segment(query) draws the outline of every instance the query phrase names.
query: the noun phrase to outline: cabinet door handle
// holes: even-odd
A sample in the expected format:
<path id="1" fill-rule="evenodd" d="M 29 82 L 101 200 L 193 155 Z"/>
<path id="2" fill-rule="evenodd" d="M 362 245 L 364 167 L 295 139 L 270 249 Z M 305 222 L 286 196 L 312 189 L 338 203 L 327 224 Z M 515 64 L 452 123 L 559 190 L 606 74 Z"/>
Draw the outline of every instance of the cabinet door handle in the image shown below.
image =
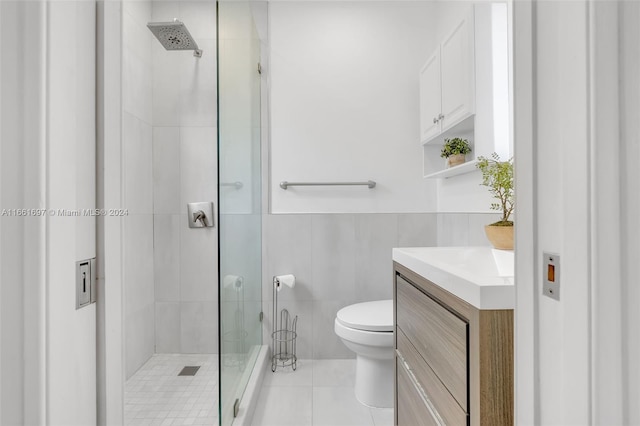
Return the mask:
<path id="1" fill-rule="evenodd" d="M 436 124 L 439 120 L 438 119 L 434 117 L 433 119 L 433 123 Z"/>
<path id="2" fill-rule="evenodd" d="M 444 117 L 444 116 L 441 112 L 438 117 L 438 121 L 442 120 Z"/>

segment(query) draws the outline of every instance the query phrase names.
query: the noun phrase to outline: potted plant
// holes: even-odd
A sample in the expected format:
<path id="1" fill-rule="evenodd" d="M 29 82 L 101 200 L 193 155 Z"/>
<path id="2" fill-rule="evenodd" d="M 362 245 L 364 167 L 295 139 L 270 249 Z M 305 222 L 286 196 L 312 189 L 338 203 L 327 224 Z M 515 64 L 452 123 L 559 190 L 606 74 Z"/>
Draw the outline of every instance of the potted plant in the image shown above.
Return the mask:
<path id="1" fill-rule="evenodd" d="M 471 148 L 469 144 L 468 140 L 459 138 L 455 138 L 451 139 L 446 139 L 441 151 L 441 157 L 446 159 L 447 163 L 447 167 L 451 167 L 459 165 L 465 162 L 465 155 L 471 152 Z"/>
<path id="2" fill-rule="evenodd" d="M 513 240 L 513 222 L 509 219 L 514 210 L 513 157 L 506 161 L 500 161 L 500 157 L 494 152 L 489 159 L 482 156 L 478 157 L 477 168 L 482 172 L 482 181 L 481 185 L 487 186 L 491 195 L 499 201 L 491 204 L 491 210 L 502 211 L 502 217 L 500 221 L 485 226 L 485 232 L 489 240 L 496 249 L 509 250 L 513 250 L 514 245 Z"/>

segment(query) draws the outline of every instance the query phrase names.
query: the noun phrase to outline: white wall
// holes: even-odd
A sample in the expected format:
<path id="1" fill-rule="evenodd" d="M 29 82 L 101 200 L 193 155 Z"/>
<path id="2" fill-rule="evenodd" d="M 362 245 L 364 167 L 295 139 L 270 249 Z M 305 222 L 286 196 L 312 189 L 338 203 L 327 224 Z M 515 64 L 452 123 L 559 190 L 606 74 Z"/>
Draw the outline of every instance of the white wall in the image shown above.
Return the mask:
<path id="1" fill-rule="evenodd" d="M 589 350 L 589 297 L 588 248 L 589 241 L 588 166 L 587 41 L 587 8 L 584 2 L 542 2 L 537 5 L 537 137 L 537 205 L 538 229 L 537 236 L 539 250 L 560 254 L 562 263 L 562 286 L 560 302 L 540 296 L 538 309 L 539 332 L 540 403 L 541 411 L 540 422 L 544 424 L 587 424 L 589 411 L 589 367 L 587 354 Z M 537 267 L 542 270 L 542 253 L 537 253 Z"/>
<path id="2" fill-rule="evenodd" d="M 10 209 L 92 209 L 95 201 L 95 3 L 86 1 L 70 2 L 2 2 L 2 26 L 1 114 L 2 142 L 0 153 L 2 164 L 1 208 Z M 80 425 L 96 423 L 96 399 L 95 304 L 76 310 L 75 275 L 76 261 L 95 257 L 95 217 L 68 217 L 51 215 L 16 217 L 5 216 L 0 223 L 1 237 L 2 287 L 0 291 L 2 322 L 0 421 L 4 424 L 24 424 Z"/>
<path id="3" fill-rule="evenodd" d="M 515 257 L 516 295 L 516 308 L 514 314 L 514 323 L 515 345 L 514 351 L 515 367 L 515 424 L 536 425 L 538 406 L 537 392 L 536 341 L 536 317 L 538 290 L 535 257 L 538 250 L 536 239 L 532 237 L 536 229 L 534 212 L 535 206 L 534 188 L 535 174 L 534 149 L 534 80 L 533 31 L 534 23 L 532 1 L 523 1 L 514 4 L 512 9 L 514 26 L 513 48 L 520 54 L 514 56 L 514 92 L 513 96 L 515 113 L 513 126 L 515 143 L 514 174 L 515 191 L 518 196 L 518 208 L 515 212 L 515 235 L 516 253 Z"/>
<path id="4" fill-rule="evenodd" d="M 125 372 L 124 345 L 123 266 L 124 262 L 122 249 L 123 233 L 123 217 L 98 217 L 97 228 L 97 240 L 98 298 L 97 302 L 98 322 L 97 348 L 98 354 L 98 425 L 122 424 L 124 417 L 124 388 Z M 96 69 L 98 102 L 97 109 L 97 208 L 109 207 L 116 209 L 123 207 L 122 162 L 122 47 L 122 3 L 118 1 L 98 2 L 97 37 L 98 51 Z"/>
<path id="5" fill-rule="evenodd" d="M 47 129 L 48 139 L 46 167 L 47 203 L 50 208 L 74 209 L 93 208 L 95 203 L 95 3 L 86 1 L 72 2 L 50 2 L 48 14 L 48 72 Z M 47 345 L 47 423 L 52 425 L 91 424 L 96 421 L 96 315 L 95 304 L 75 310 L 75 261 L 95 257 L 95 217 L 48 217 L 47 250 Z M 75 40 L 75 45 L 69 45 L 69 40 Z"/>
<path id="6" fill-rule="evenodd" d="M 35 99 L 22 97 L 22 90 L 30 84 L 39 82 L 24 77 L 26 69 L 19 59 L 22 47 L 21 40 L 30 28 L 21 31 L 21 24 L 28 17 L 27 8 L 17 2 L 2 2 L 0 6 L 0 48 L 2 52 L 0 62 L 0 209 L 22 208 L 25 189 L 25 146 L 37 147 L 41 140 L 27 138 L 23 112 L 40 100 L 37 95 Z M 0 375 L 2 379 L 0 386 L 0 424 L 19 424 L 25 422 L 25 385 L 24 381 L 25 363 L 24 355 L 25 341 L 25 319 L 24 254 L 24 234 L 25 220 L 21 217 L 1 215 L 0 220 L 0 325 Z M 42 58 L 42 45 L 34 47 L 35 57 Z M 43 117 L 34 114 L 34 121 L 41 126 Z M 42 11 L 32 14 L 34 21 L 42 17 Z M 32 290 L 37 291 L 38 281 L 34 281 Z M 40 195 L 41 189 L 30 195 Z M 37 262 L 36 269 L 42 269 L 41 265 Z M 40 203 L 33 208 L 43 207 Z M 37 108 L 30 111 L 37 113 Z M 39 420 L 43 419 L 41 412 Z"/>
<path id="7" fill-rule="evenodd" d="M 335 335 L 332 324 L 338 309 L 355 302 L 391 297 L 391 247 L 437 245 L 445 246 L 488 245 L 483 226 L 499 219 L 495 214 L 486 214 L 491 201 L 485 188 L 479 186 L 479 172 L 448 180 L 442 200 L 446 213 L 403 213 L 436 211 L 436 183 L 422 179 L 422 147 L 419 142 L 418 101 L 418 71 L 424 60 L 435 49 L 439 30 L 443 37 L 470 7 L 469 3 L 425 3 L 275 2 L 270 5 L 271 78 L 272 118 L 270 169 L 271 211 L 264 221 L 263 311 L 270 314 L 264 326 L 264 342 L 270 342 L 272 294 L 271 277 L 276 274 L 294 273 L 298 279 L 296 289 L 280 292 L 280 305 L 299 317 L 299 356 L 318 358 L 353 357 Z M 371 178 L 379 181 L 379 188 L 290 188 L 286 192 L 278 187 L 280 181 L 366 180 Z M 364 176 L 370 170 L 394 181 Z M 493 86 L 489 82 L 481 96 L 490 96 Z M 493 63 L 487 63 L 485 69 L 490 71 Z M 485 140 L 492 137 L 485 130 Z M 284 213 L 315 213 L 310 215 Z"/>
<path id="8" fill-rule="evenodd" d="M 435 47 L 435 4 L 425 2 L 273 2 L 270 7 L 271 80 L 271 211 L 275 213 L 344 212 L 415 212 L 435 210 L 435 183 L 422 179 L 422 158 L 419 140 L 418 97 L 418 72 L 423 61 Z M 379 184 L 373 191 L 365 187 L 332 187 L 310 188 L 293 187 L 285 191 L 277 185 L 283 181 L 359 181 L 374 180 Z"/>
<path id="9" fill-rule="evenodd" d="M 640 133 L 640 123 L 637 118 L 640 111 L 640 59 L 637 42 L 640 36 L 638 25 L 640 18 L 640 4 L 633 2 L 620 2 L 618 16 L 620 31 L 620 59 L 618 63 L 620 67 L 620 109 L 621 119 L 620 134 L 622 143 L 620 153 L 621 179 L 620 198 L 621 226 L 619 231 L 621 238 L 620 254 L 622 258 L 621 267 L 622 290 L 619 295 L 622 307 L 621 325 L 622 359 L 620 383 L 623 385 L 617 391 L 621 393 L 622 419 L 623 424 L 640 424 L 640 407 L 637 403 L 640 398 L 640 379 L 636 361 L 640 358 L 640 340 L 637 326 L 640 322 L 638 277 L 640 276 L 640 228 L 637 221 L 640 216 L 640 171 L 637 166 L 640 160 L 640 145 L 637 138 Z"/>
<path id="10" fill-rule="evenodd" d="M 516 103 L 516 172 L 517 192 L 525 208 L 517 210 L 516 267 L 516 369 L 517 424 L 580 425 L 593 423 L 593 354 L 597 344 L 591 333 L 592 306 L 600 302 L 592 297 L 592 286 L 605 286 L 609 283 L 594 281 L 593 266 L 599 259 L 592 253 L 594 200 L 592 196 L 594 174 L 593 139 L 590 103 L 592 96 L 589 77 L 589 4 L 582 2 L 537 2 L 531 10 L 526 2 L 515 4 L 516 20 L 516 58 Z M 560 254 L 560 302 L 542 295 L 543 251 Z"/>

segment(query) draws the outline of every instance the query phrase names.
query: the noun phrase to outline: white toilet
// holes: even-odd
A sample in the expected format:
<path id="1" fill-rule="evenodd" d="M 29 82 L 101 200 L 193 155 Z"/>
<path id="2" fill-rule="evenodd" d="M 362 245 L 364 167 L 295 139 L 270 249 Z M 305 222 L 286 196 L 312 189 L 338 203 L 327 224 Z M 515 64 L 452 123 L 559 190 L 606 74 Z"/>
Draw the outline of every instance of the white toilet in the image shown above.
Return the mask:
<path id="1" fill-rule="evenodd" d="M 338 311 L 335 321 L 335 332 L 349 349 L 357 354 L 356 369 L 355 395 L 360 402 L 370 407 L 387 408 L 393 407 L 393 393 L 394 373 L 393 368 L 394 352 L 393 323 L 393 300 L 383 300 L 355 304 L 345 307 Z"/>

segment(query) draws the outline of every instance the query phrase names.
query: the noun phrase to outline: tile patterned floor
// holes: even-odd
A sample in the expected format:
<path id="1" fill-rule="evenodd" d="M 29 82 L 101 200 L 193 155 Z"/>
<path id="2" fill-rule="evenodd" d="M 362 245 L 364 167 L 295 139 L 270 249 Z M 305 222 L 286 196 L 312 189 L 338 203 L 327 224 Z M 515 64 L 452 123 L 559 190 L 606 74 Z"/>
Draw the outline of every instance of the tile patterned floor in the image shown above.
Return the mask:
<path id="1" fill-rule="evenodd" d="M 125 395 L 125 425 L 150 425 L 157 426 L 180 425 L 218 425 L 218 355 L 166 354 L 156 354 L 126 382 Z M 195 376 L 177 376 L 184 366 L 197 366 L 201 366 Z"/>
<path id="2" fill-rule="evenodd" d="M 357 401 L 354 394 L 355 370 L 355 360 L 299 360 L 297 369 L 294 373 L 290 368 L 272 373 L 269 364 L 253 420 L 253 426 L 389 426 L 393 425 L 393 409 L 380 409 L 368 408 Z"/>
<path id="3" fill-rule="evenodd" d="M 254 426 L 387 426 L 393 425 L 393 410 L 368 408 L 359 403 L 354 396 L 353 389 L 355 378 L 355 360 L 300 360 L 294 373 L 290 368 L 272 373 L 268 364 L 253 422 Z M 217 355 L 156 354 L 126 383 L 125 400 L 125 424 L 129 426 L 140 425 L 208 425 L 213 426 L 218 424 L 218 376 Z M 194 376 L 177 376 L 183 367 L 189 365 L 201 365 L 200 371 Z"/>

